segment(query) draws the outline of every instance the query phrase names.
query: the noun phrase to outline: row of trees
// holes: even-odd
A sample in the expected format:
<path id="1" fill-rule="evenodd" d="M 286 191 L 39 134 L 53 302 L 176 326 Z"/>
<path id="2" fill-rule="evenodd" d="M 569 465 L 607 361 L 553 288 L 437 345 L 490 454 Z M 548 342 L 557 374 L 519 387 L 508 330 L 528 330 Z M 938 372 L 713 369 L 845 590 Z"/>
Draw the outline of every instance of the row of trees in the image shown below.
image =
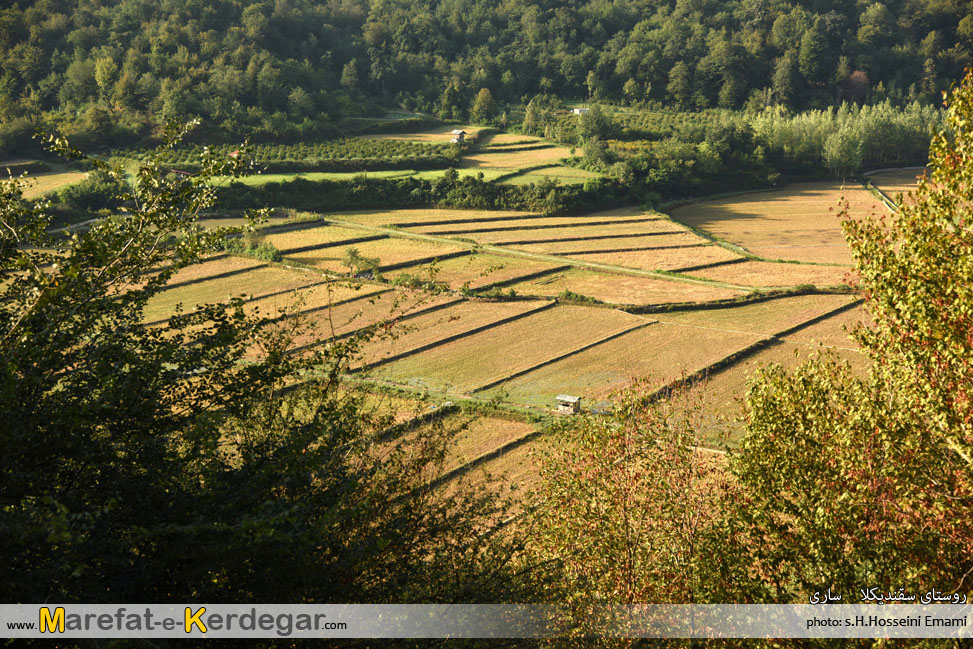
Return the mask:
<path id="1" fill-rule="evenodd" d="M 130 140 L 150 133 L 159 119 L 198 114 L 207 120 L 210 136 L 309 139 L 335 135 L 334 120 L 375 113 L 378 105 L 397 104 L 451 118 L 501 119 L 504 107 L 540 93 L 639 104 L 665 103 L 687 109 L 776 105 L 818 109 L 842 101 L 934 101 L 937 91 L 972 61 L 973 17 L 966 5 L 928 0 L 887 0 L 883 2 L 736 0 L 729 4 L 712 0 L 661 0 L 605 4 L 592 0 L 571 4 L 521 1 L 491 8 L 468 0 L 447 3 L 374 0 L 321 3 L 310 0 L 220 0 L 171 8 L 149 0 L 116 0 L 77 4 L 54 0 L 36 0 L 0 10 L 0 149 L 6 149 L 39 120 L 96 144 Z"/>

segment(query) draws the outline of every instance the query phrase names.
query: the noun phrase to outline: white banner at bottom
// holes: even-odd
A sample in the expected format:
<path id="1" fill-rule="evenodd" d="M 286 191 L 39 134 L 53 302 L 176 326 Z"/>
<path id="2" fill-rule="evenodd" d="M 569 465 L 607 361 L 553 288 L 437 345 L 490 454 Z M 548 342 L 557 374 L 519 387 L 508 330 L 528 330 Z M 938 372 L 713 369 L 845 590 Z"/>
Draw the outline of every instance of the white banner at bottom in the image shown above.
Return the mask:
<path id="1" fill-rule="evenodd" d="M 197 604 L 0 604 L 0 638 L 488 638 L 534 638 L 572 636 L 667 638 L 973 638 L 973 605 L 831 605 L 638 605 L 580 612 L 544 605 L 371 605 Z"/>

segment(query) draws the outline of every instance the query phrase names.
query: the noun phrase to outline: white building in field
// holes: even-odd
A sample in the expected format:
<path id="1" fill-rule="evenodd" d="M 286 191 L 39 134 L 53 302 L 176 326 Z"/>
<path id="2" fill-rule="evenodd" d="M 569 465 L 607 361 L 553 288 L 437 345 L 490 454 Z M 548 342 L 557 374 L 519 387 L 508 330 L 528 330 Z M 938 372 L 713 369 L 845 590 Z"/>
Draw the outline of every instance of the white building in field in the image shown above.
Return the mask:
<path id="1" fill-rule="evenodd" d="M 559 394 L 556 398 L 557 406 L 557 412 L 567 414 L 576 414 L 580 412 L 580 397 L 563 394 Z"/>
<path id="2" fill-rule="evenodd" d="M 462 130 L 457 129 L 452 131 L 451 132 L 452 138 L 450 139 L 450 143 L 456 143 L 460 144 L 464 142 L 467 134 L 466 132 Z"/>
<path id="3" fill-rule="evenodd" d="M 590 109 L 585 107 L 581 107 L 583 108 L 575 108 L 572 110 L 573 114 L 578 115 L 586 114 L 590 112 Z"/>

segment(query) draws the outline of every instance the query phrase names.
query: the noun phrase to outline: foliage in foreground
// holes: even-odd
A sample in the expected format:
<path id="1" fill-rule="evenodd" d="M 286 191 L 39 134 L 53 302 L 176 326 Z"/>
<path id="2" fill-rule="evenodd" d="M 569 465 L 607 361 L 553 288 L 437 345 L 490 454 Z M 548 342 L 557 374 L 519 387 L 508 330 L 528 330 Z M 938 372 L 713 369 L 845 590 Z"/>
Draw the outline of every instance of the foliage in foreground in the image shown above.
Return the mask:
<path id="1" fill-rule="evenodd" d="M 283 602 L 494 601 L 517 592 L 519 581 L 510 573 L 517 542 L 511 537 L 483 537 L 502 503 L 483 493 L 442 494 L 422 488 L 443 459 L 449 432 L 435 429 L 403 446 L 376 443 L 383 425 L 356 394 L 339 389 L 339 378 L 360 341 L 329 345 L 311 356 L 285 353 L 302 326 L 294 317 L 277 322 L 244 312 L 241 300 L 205 306 L 156 328 L 142 326 L 142 308 L 178 271 L 220 248 L 225 230 L 203 231 L 194 218 L 215 202 L 210 177 L 240 173 L 246 150 L 235 159 L 205 151 L 199 175 L 166 174 L 156 159 L 144 162 L 123 199 L 127 210 L 67 239 L 50 237 L 44 204 L 23 201 L 20 182 L 0 183 L 0 266 L 6 277 L 0 288 L 0 519 L 0 589 L 9 601 L 278 601 Z M 122 172 L 99 164 L 102 172 L 121 182 Z M 63 141 L 53 140 L 54 149 L 74 154 Z"/>

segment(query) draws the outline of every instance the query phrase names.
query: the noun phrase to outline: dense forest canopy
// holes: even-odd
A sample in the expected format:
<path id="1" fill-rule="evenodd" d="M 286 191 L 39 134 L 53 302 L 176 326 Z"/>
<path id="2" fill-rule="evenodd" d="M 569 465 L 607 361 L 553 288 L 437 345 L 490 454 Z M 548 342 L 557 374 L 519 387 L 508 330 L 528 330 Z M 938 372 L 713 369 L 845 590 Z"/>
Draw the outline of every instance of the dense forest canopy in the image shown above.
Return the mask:
<path id="1" fill-rule="evenodd" d="M 605 0 L 476 2 L 472 0 L 205 0 L 41 0 L 20 2 L 0 12 L 0 151 L 25 145 L 39 120 L 99 145 L 131 141 L 149 134 L 160 119 L 198 115 L 227 138 L 245 133 L 291 139 L 336 135 L 335 120 L 380 112 L 378 107 L 395 105 L 457 119 L 488 116 L 481 89 L 487 89 L 497 108 L 525 104 L 538 94 L 687 109 L 760 107 L 778 104 L 798 111 L 845 102 L 930 102 L 972 62 L 973 5 L 957 0 L 794 0 Z"/>

